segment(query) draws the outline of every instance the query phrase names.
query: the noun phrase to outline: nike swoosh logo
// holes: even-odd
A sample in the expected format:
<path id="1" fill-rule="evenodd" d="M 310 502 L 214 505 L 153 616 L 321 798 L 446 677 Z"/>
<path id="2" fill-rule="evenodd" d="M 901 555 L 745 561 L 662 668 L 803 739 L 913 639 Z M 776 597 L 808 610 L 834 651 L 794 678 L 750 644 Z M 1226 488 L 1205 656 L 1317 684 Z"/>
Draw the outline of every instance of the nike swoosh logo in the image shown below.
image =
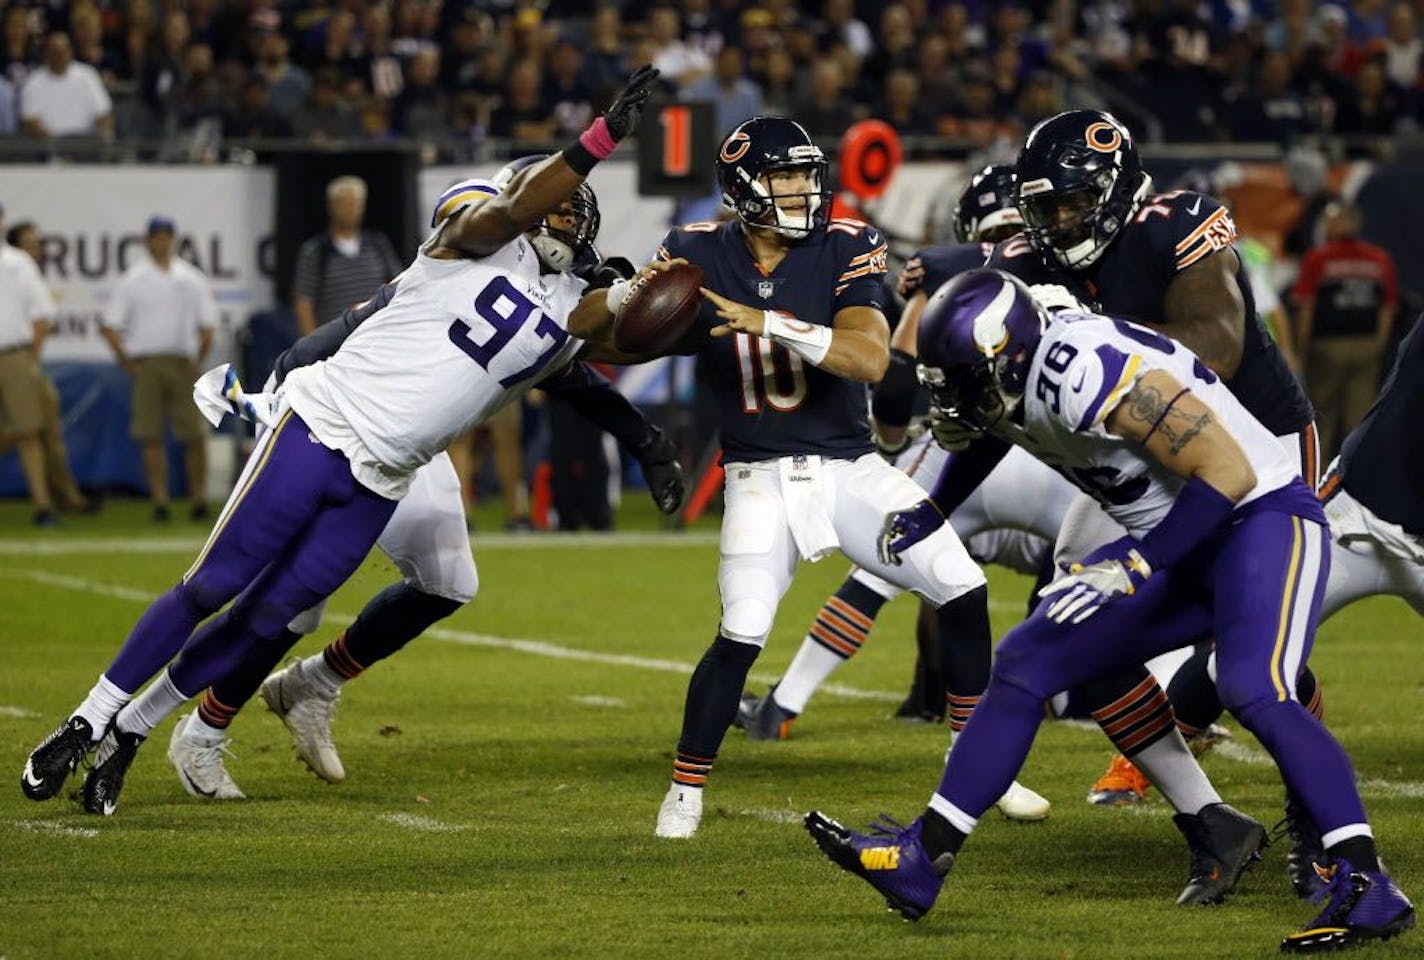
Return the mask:
<path id="1" fill-rule="evenodd" d="M 1081 371 L 1072 387 L 1075 392 L 1081 390 L 1085 381 L 1086 371 Z"/>
<path id="2" fill-rule="evenodd" d="M 23 780 L 26 785 L 33 788 L 40 788 L 44 786 L 44 781 L 34 777 L 31 765 L 28 760 L 23 772 Z"/>
<path id="3" fill-rule="evenodd" d="M 1189 215 L 1196 216 L 1201 204 L 1202 198 L 1198 197 L 1191 207 L 1188 210 Z"/>
<path id="4" fill-rule="evenodd" d="M 196 794 L 210 799 L 215 798 L 217 793 L 216 789 L 209 791 L 204 790 L 196 784 L 196 783 L 185 771 L 179 770 L 180 773 L 184 780 L 192 789 Z"/>
<path id="5" fill-rule="evenodd" d="M 105 800 L 103 804 L 103 816 L 112 816 L 116 810 L 116 803 L 113 801 L 109 801 Z"/>

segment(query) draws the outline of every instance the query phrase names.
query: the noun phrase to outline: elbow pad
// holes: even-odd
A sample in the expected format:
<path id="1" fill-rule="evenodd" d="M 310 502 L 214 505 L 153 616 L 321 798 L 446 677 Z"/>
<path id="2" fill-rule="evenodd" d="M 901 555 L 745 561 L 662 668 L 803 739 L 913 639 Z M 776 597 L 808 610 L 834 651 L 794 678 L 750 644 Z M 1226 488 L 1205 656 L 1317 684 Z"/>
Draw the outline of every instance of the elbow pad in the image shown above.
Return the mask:
<path id="1" fill-rule="evenodd" d="M 871 409 L 876 421 L 887 426 L 898 427 L 907 426 L 911 420 L 918 384 L 915 359 L 903 350 L 892 349 L 886 374 L 872 392 Z"/>

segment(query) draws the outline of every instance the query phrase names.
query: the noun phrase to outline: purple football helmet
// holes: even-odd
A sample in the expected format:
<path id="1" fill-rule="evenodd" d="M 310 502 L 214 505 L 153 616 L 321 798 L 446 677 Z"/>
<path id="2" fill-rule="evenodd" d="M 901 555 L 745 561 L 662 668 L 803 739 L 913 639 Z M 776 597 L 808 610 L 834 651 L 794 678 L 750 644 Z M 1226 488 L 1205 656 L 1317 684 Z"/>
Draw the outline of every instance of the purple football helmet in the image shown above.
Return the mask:
<path id="1" fill-rule="evenodd" d="M 983 268 L 965 271 L 940 287 L 928 302 L 919 320 L 918 341 L 919 381 L 931 390 L 936 406 L 973 428 L 987 431 L 1013 410 L 1025 391 L 1030 364 L 1049 317 L 1021 280 L 1001 271 Z"/>

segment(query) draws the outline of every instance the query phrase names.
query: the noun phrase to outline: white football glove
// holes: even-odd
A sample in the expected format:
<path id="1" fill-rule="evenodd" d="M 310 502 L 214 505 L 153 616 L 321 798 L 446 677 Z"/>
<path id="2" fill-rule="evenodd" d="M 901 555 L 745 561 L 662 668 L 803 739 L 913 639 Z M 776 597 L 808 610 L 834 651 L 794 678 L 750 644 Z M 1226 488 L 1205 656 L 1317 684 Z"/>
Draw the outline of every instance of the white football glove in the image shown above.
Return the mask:
<path id="1" fill-rule="evenodd" d="M 1126 560 L 1108 559 L 1087 566 L 1072 564 L 1068 574 L 1054 581 L 1040 590 L 1038 596 L 1044 598 L 1056 596 L 1046 610 L 1046 617 L 1057 623 L 1080 623 L 1094 614 L 1105 604 L 1116 597 L 1133 594 L 1151 574 L 1151 568 L 1141 554 L 1134 550 L 1129 552 Z"/>
<path id="2" fill-rule="evenodd" d="M 927 422 L 928 428 L 937 444 L 948 451 L 955 452 L 964 450 L 975 440 L 983 436 L 983 431 L 968 425 L 936 406 L 931 406 Z"/>
<path id="3" fill-rule="evenodd" d="M 1051 313 L 1060 310 L 1066 310 L 1078 312 L 1086 312 L 1087 308 L 1075 295 L 1064 286 L 1057 284 L 1036 284 L 1030 286 L 1030 293 L 1038 304 Z"/>

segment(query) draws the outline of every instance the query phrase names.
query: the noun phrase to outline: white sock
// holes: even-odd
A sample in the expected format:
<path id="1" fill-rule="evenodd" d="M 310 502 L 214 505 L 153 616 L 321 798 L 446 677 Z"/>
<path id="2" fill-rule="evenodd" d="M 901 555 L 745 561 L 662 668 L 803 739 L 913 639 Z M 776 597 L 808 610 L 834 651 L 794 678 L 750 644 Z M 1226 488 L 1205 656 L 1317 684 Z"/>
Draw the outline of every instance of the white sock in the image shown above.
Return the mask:
<path id="1" fill-rule="evenodd" d="M 318 694 L 328 699 L 333 699 L 339 694 L 341 685 L 347 680 L 328 665 L 322 653 L 317 653 L 301 661 L 298 666 L 304 677 L 316 690 Z"/>
<path id="2" fill-rule="evenodd" d="M 942 816 L 956 829 L 967 836 L 977 827 L 977 819 L 969 815 L 937 793 L 931 797 L 928 805 L 930 809 Z"/>
<path id="3" fill-rule="evenodd" d="M 123 690 L 113 683 L 105 676 L 101 676 L 84 700 L 72 714 L 83 718 L 90 723 L 95 741 L 102 739 L 111 721 L 130 699 L 132 694 Z"/>
<path id="4" fill-rule="evenodd" d="M 847 660 L 807 636 L 774 692 L 774 700 L 780 707 L 797 714 L 803 712 L 808 701 L 821 684 Z"/>
<path id="5" fill-rule="evenodd" d="M 194 712 L 189 718 L 184 729 L 184 738 L 205 747 L 218 745 L 227 739 L 228 735 L 225 728 L 214 727 L 206 723 L 198 712 Z"/>
<path id="6" fill-rule="evenodd" d="M 118 714 L 116 724 L 119 730 L 147 737 L 158 724 L 184 704 L 189 698 L 174 686 L 170 674 L 166 671 Z"/>
<path id="7" fill-rule="evenodd" d="M 1222 802 L 1221 798 L 1193 756 L 1179 732 L 1174 729 L 1168 736 L 1162 738 L 1131 758 L 1133 763 L 1144 773 L 1178 812 L 1196 814 L 1206 805 Z"/>

